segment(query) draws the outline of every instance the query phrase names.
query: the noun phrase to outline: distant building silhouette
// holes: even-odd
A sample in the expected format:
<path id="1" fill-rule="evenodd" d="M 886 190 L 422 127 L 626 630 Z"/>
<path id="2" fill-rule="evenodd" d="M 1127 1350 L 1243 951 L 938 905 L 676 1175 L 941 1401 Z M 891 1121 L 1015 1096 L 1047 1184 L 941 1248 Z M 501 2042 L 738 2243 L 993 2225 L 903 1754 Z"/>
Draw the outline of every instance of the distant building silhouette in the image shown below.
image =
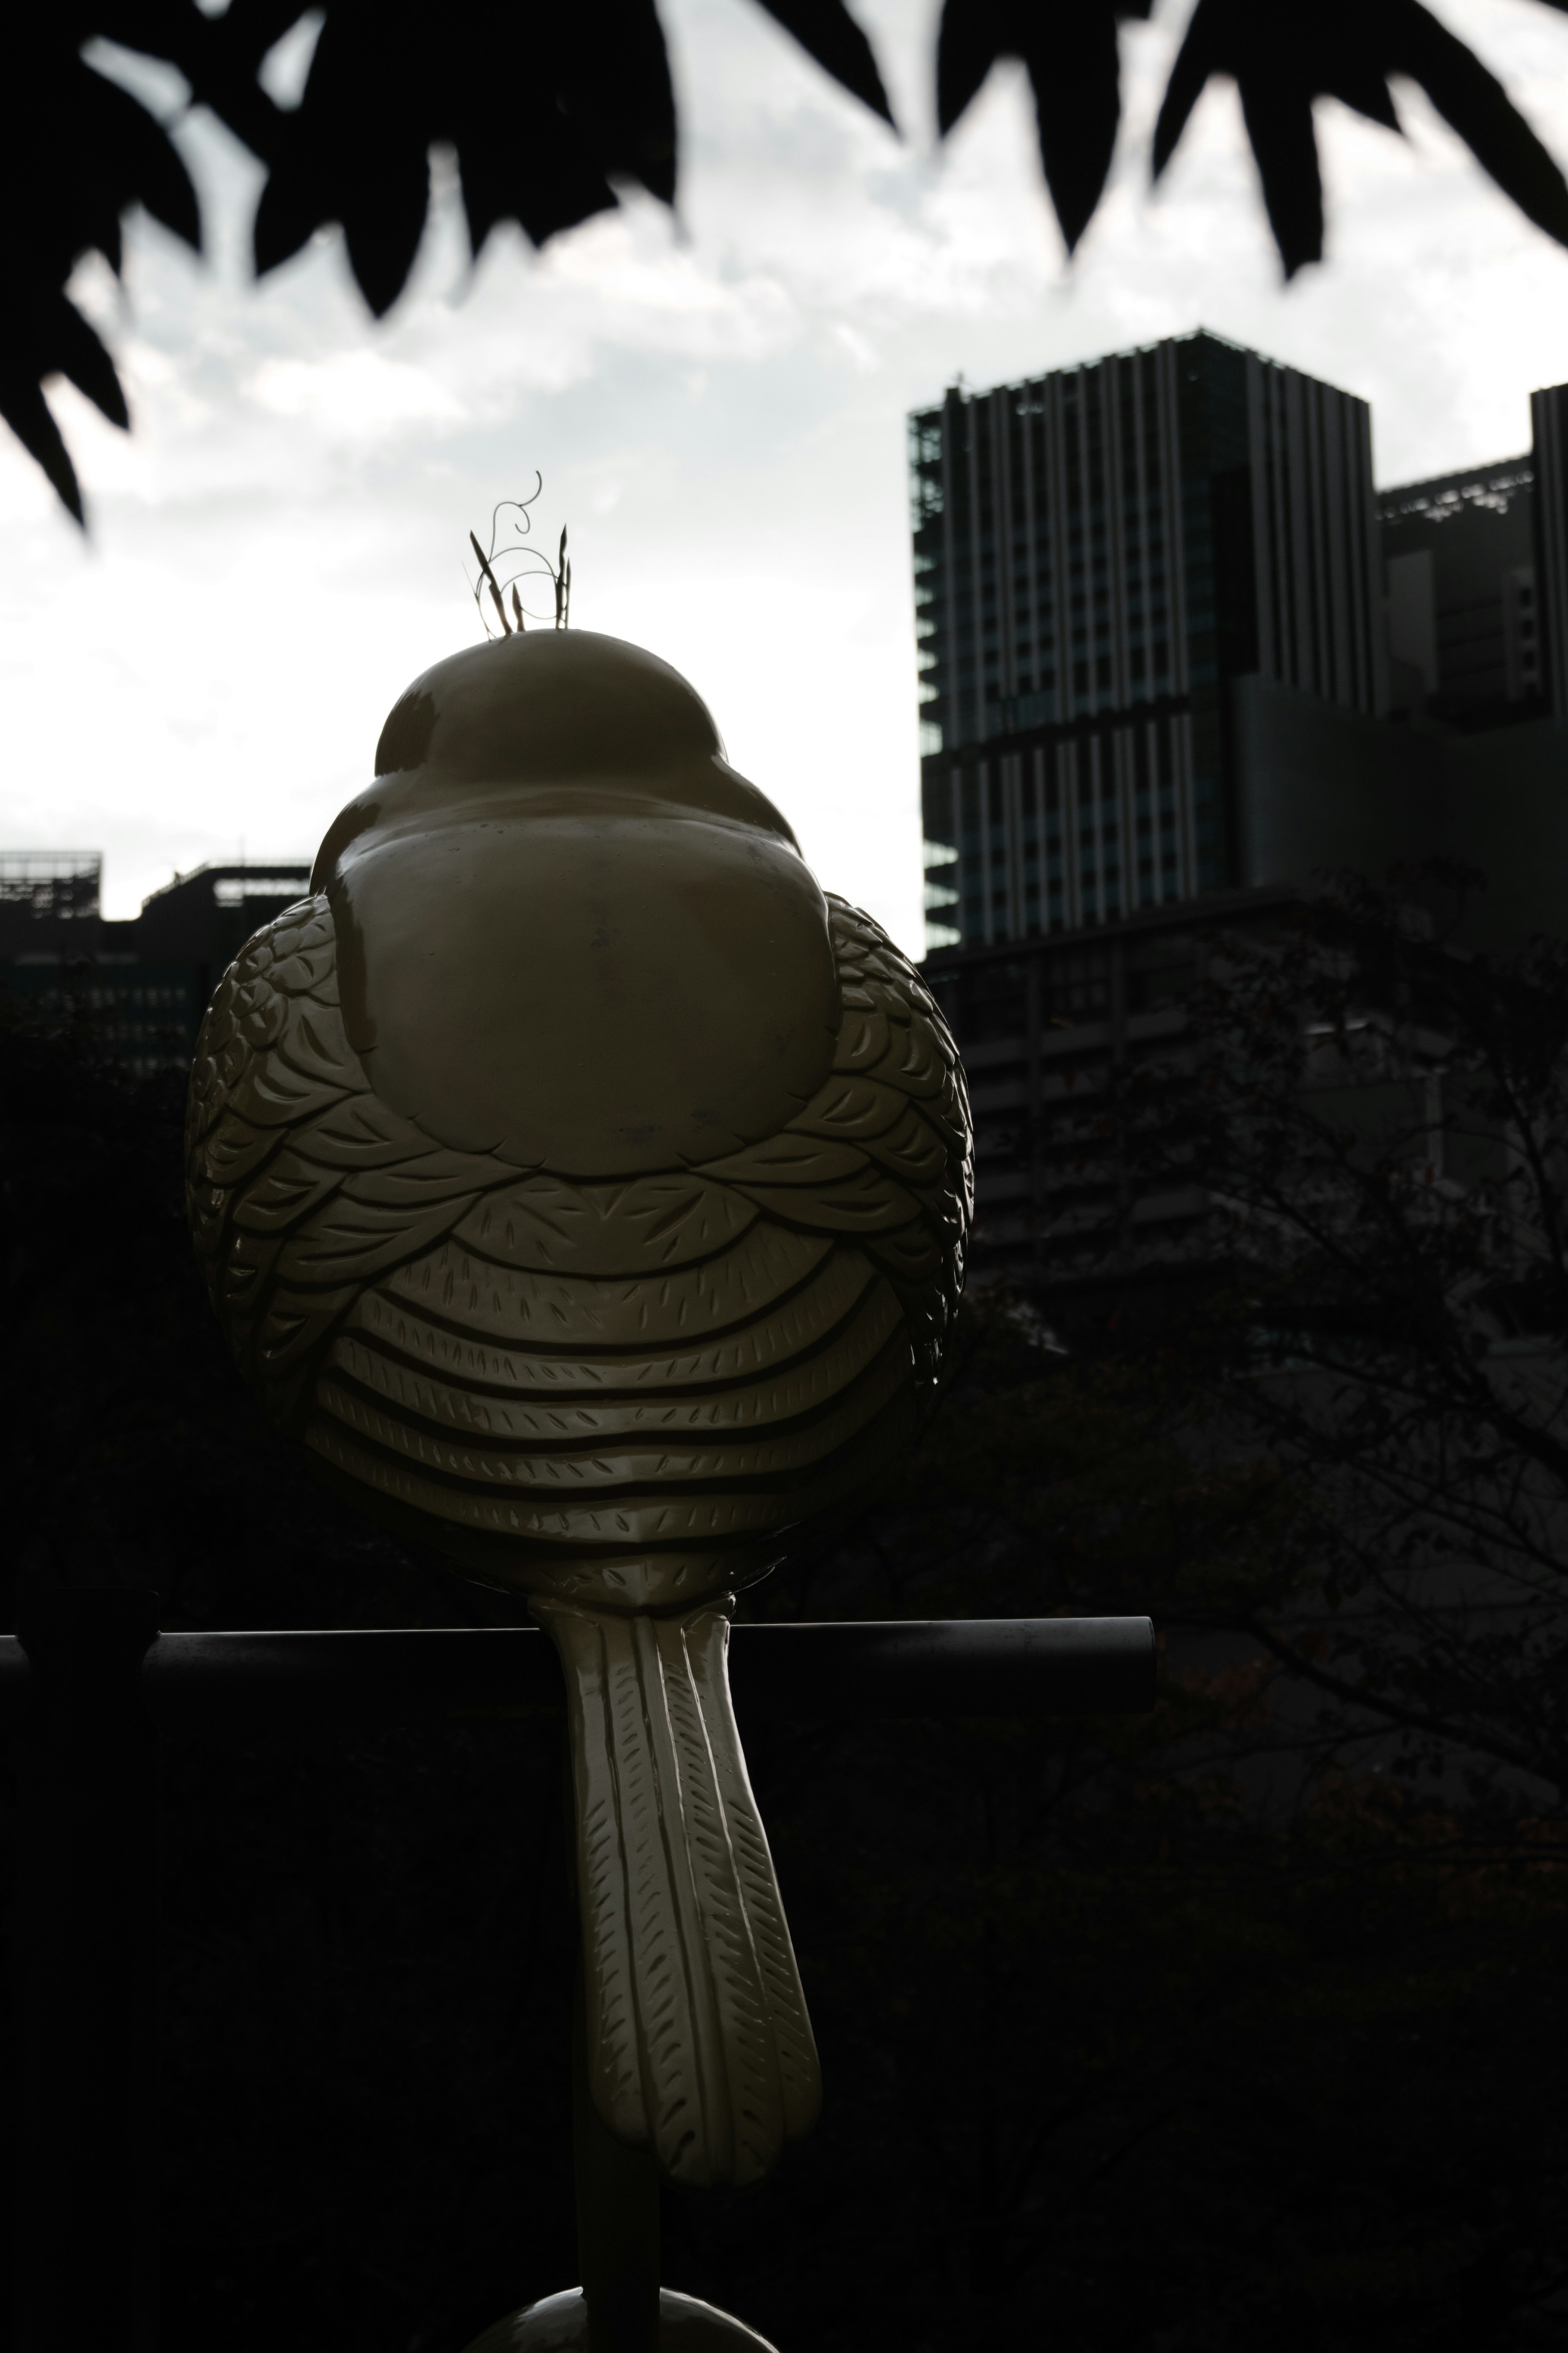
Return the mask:
<path id="1" fill-rule="evenodd" d="M 1546 705 L 1534 529 L 1535 480 L 1531 459 L 1526 457 L 1386 491 L 1379 501 L 1386 584 L 1391 707 L 1398 713 L 1430 717 L 1468 730 L 1537 715 Z"/>
<path id="2" fill-rule="evenodd" d="M 139 916 L 125 922 L 106 921 L 100 913 L 101 856 L 95 852 L 35 850 L 0 851 L 0 984 L 17 1013 L 54 1019 L 78 1012 L 89 1022 L 100 1046 L 137 1076 L 187 1060 L 216 982 L 250 933 L 305 892 L 310 870 L 307 862 L 204 866 L 175 879 L 144 901 Z"/>
<path id="3" fill-rule="evenodd" d="M 1131 1054 L 1180 1049 L 1184 997 L 1202 971 L 1209 925 L 1267 923 L 1323 872 L 1351 868 L 1373 877 L 1439 855 L 1486 873 L 1487 890 L 1427 892 L 1447 934 L 1476 944 L 1511 945 L 1534 930 L 1568 930 L 1568 385 L 1534 394 L 1530 455 L 1376 494 L 1367 404 L 1204 332 L 980 394 L 956 388 L 910 421 L 928 946 L 926 974 L 965 1050 L 979 1140 L 975 1272 L 1048 1284 L 1084 1281 L 1111 1207 L 1107 1170 L 1053 1146 L 1052 1103 L 1085 1107 Z M 1136 1205 L 1137 1261 L 1199 1249 L 1201 1195 Z"/>

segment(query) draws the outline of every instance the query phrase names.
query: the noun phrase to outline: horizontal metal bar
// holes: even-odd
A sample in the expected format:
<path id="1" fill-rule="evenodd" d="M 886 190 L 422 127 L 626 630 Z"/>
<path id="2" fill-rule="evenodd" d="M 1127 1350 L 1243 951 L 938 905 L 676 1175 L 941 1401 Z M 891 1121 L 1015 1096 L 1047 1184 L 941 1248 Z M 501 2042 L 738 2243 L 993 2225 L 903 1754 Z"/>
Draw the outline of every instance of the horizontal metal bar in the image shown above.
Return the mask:
<path id="1" fill-rule="evenodd" d="M 1148 1712 L 1154 1701 L 1154 1630 L 1146 1617 L 742 1625 L 734 1629 L 731 1657 L 731 1687 L 742 1725 L 764 1718 L 854 1721 L 865 1718 L 1121 1715 Z M 141 1671 L 143 1692 L 157 1720 L 172 1727 L 353 1720 L 392 1723 L 489 1719 L 563 1710 L 562 1676 L 550 1643 L 535 1628 L 163 1634 Z M 0 1725 L 12 1719 L 26 1688 L 29 1667 L 15 1638 L 0 1638 Z"/>

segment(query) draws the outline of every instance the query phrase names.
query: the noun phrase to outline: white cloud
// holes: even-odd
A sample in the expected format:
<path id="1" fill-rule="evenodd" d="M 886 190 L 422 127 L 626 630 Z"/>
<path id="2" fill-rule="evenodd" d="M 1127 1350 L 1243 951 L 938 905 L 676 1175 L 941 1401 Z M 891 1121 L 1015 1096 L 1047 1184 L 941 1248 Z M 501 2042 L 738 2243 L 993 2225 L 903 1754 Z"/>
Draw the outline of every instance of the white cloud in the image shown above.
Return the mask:
<path id="1" fill-rule="evenodd" d="M 279 418 L 308 421 L 335 438 L 356 440 L 404 437 L 409 427 L 459 426 L 466 420 L 463 404 L 426 371 L 368 348 L 331 354 L 317 362 L 296 358 L 267 358 L 239 387 L 242 396 Z"/>

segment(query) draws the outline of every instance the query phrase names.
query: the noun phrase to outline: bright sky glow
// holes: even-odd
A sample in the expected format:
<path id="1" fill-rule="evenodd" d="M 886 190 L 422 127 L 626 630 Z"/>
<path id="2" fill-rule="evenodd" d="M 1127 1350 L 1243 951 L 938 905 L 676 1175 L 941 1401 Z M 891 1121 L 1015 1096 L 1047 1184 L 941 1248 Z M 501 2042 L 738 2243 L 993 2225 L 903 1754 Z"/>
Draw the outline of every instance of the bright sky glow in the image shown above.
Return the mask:
<path id="1" fill-rule="evenodd" d="M 120 436 L 67 386 L 52 394 L 88 491 L 94 528 L 86 544 L 20 450 L 0 436 L 0 682 L 7 756 L 0 790 L 0 845 L 102 848 L 110 914 L 201 860 L 308 856 L 339 805 L 365 780 L 383 715 L 413 675 L 478 633 L 462 572 L 468 532 L 542 470 L 543 543 L 571 524 L 576 621 L 639 640 L 678 665 L 710 703 L 733 760 L 787 811 L 817 872 L 920 950 L 919 818 L 903 417 L 961 372 L 979 386 L 1205 325 L 1372 399 L 1379 482 L 1413 479 L 1526 448 L 1530 389 L 1568 379 L 1568 258 L 1513 215 L 1415 91 L 1399 91 L 1405 141 L 1324 105 L 1332 240 L 1329 265 L 1281 287 L 1229 88 L 1210 90 L 1157 198 L 1130 156 L 1071 270 L 1041 193 L 1022 79 L 997 74 L 943 155 L 935 151 L 923 72 L 934 28 L 931 0 L 858 0 L 906 134 L 902 143 L 827 84 L 749 0 L 664 0 L 685 140 L 679 221 L 641 200 L 534 255 L 511 229 L 468 267 L 447 173 L 411 288 L 382 327 L 369 322 L 331 231 L 258 290 L 241 259 L 259 174 L 242 150 L 199 113 L 179 133 L 203 195 L 214 250 L 205 265 L 145 220 L 132 227 L 125 296 L 89 266 L 77 290 L 121 361 L 136 431 Z M 1518 0 L 1438 0 L 1436 12 L 1485 58 L 1560 159 L 1568 159 L 1568 17 Z M 1188 3 L 1173 0 L 1124 34 L 1131 127 L 1146 132 Z M 303 70 L 308 25 L 274 53 L 279 94 Z"/>

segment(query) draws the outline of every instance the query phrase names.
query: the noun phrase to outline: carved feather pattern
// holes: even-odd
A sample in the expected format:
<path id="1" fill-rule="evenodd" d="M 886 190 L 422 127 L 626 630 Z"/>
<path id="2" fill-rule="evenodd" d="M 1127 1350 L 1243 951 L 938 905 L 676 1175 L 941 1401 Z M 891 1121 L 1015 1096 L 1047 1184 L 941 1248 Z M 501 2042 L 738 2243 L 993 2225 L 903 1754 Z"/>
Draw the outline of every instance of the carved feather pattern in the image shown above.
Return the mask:
<path id="1" fill-rule="evenodd" d="M 219 987 L 197 1047 L 186 1134 L 190 1214 L 205 1278 L 237 1359 L 271 1417 L 361 1500 L 497 1581 L 521 1588 L 561 1650 L 572 1707 L 593 2095 L 613 2131 L 653 2149 L 670 2178 L 693 2184 L 756 2180 L 817 2111 L 817 2060 L 784 1916 L 730 1705 L 724 1662 L 729 1599 L 805 1530 L 832 1521 L 896 1460 L 957 1303 L 973 1194 L 969 1107 L 952 1040 L 920 977 L 868 917 L 827 901 L 843 1010 L 830 1076 L 779 1134 L 715 1161 L 601 1184 L 450 1148 L 379 1100 L 340 1019 L 332 915 L 321 896 L 290 909 L 251 940 Z"/>
<path id="2" fill-rule="evenodd" d="M 676 1618 L 625 1617 L 552 1604 L 536 1604 L 568 1667 L 577 1799 L 579 1897 L 584 1932 L 588 2046 L 595 2105 L 622 2138 L 651 2147 L 668 2178 L 690 2187 L 760 2180 L 775 2161 L 784 2140 L 814 2122 L 820 2091 L 816 2048 L 761 1820 L 750 1788 L 727 1692 L 727 1615 L 710 1604 Z"/>
<path id="3" fill-rule="evenodd" d="M 595 1186 L 447 1148 L 381 1103 L 341 1026 L 331 913 L 320 896 L 289 910 L 253 938 L 221 984 L 197 1047 L 187 1140 L 192 1222 L 211 1293 L 238 1359 L 272 1416 L 332 1466 L 402 1507 L 468 1529 L 592 1543 L 667 1541 L 703 1531 L 699 1504 L 661 1520 L 669 1485 L 715 1487 L 707 1532 L 716 1543 L 749 1537 L 774 1508 L 795 1525 L 831 1507 L 865 1427 L 893 1402 L 900 1350 L 931 1376 L 958 1296 L 973 1192 L 967 1098 L 952 1041 L 921 979 L 868 918 L 828 900 L 844 1008 L 833 1074 L 779 1136 L 704 1166 Z M 586 1407 L 678 1387 L 696 1407 L 658 1427 L 646 1413 L 563 1425 L 546 1417 L 567 1398 Z M 595 1498 L 582 1522 L 513 1516 L 497 1499 L 545 1485 Z M 721 1491 L 734 1479 L 784 1478 L 762 1508 L 737 1510 Z M 610 1430 L 673 1442 L 604 1450 Z M 625 1502 L 625 1528 L 605 1525 L 605 1489 Z"/>

